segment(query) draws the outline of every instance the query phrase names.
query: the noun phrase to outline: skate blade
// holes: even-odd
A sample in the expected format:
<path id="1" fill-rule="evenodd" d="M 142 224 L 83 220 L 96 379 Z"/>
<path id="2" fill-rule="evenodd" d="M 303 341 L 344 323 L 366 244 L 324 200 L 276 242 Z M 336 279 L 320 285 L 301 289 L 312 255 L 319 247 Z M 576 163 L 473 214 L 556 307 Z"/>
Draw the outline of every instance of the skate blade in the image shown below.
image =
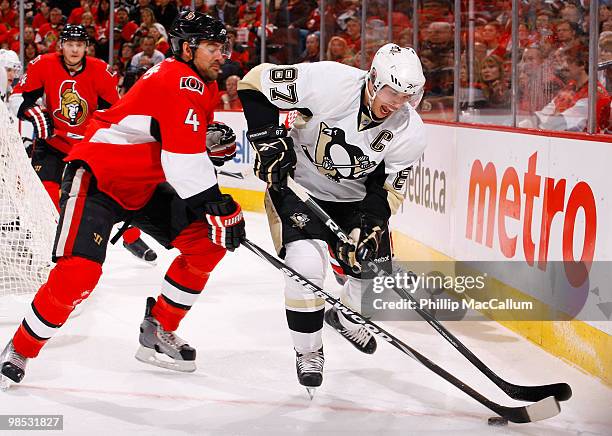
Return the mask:
<path id="1" fill-rule="evenodd" d="M 153 349 L 140 346 L 135 356 L 136 359 L 144 363 L 159 367 L 176 371 L 190 373 L 195 371 L 196 369 L 195 361 L 182 361 L 174 360 L 170 361 L 166 360 L 162 360 L 158 357 L 158 353 Z M 164 355 L 166 358 L 170 359 L 169 357 Z"/>
<path id="2" fill-rule="evenodd" d="M 9 378 L 5 376 L 0 373 L 0 391 L 4 392 L 8 391 L 11 386 L 13 382 Z"/>
<path id="3" fill-rule="evenodd" d="M 309 396 L 310 400 L 313 400 L 313 398 L 316 392 L 316 388 L 308 387 L 306 388 L 305 388 Z"/>
<path id="4" fill-rule="evenodd" d="M 130 252 L 130 253 L 134 259 L 138 260 L 141 263 L 154 267 L 157 265 L 157 259 L 153 261 L 148 261 L 141 257 L 137 256 Z"/>

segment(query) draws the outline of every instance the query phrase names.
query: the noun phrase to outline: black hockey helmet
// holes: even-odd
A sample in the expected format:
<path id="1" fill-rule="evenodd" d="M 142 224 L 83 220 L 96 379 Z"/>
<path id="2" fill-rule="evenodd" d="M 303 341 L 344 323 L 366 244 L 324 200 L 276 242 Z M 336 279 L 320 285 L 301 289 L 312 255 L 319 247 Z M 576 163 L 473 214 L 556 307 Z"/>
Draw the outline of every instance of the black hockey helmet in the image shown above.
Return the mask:
<path id="1" fill-rule="evenodd" d="M 182 50 L 182 42 L 186 41 L 192 49 L 195 49 L 201 40 L 207 40 L 225 44 L 227 37 L 227 32 L 223 23 L 219 20 L 200 12 L 187 10 L 180 12 L 173 24 L 169 33 L 169 40 L 174 54 L 179 55 Z"/>
<path id="2" fill-rule="evenodd" d="M 70 24 L 66 24 L 63 28 L 60 34 L 59 40 L 62 42 L 71 40 L 76 41 L 82 41 L 89 42 L 89 36 L 84 26 L 79 24 L 80 25 Z"/>

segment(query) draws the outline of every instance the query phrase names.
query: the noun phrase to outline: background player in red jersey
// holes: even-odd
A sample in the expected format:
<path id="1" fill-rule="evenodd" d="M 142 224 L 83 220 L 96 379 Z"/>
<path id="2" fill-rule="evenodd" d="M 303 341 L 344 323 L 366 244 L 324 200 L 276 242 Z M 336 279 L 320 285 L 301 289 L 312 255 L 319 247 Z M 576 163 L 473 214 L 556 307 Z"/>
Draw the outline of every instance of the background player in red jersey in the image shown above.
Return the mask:
<path id="1" fill-rule="evenodd" d="M 158 299 L 148 298 L 139 339 L 141 346 L 136 355 L 140 361 L 185 372 L 195 371 L 195 350 L 177 336 L 174 332 L 205 286 L 210 273 L 228 250 L 236 249 L 244 236 L 244 223 L 240 206 L 229 195 L 220 193 L 213 161 L 219 164 L 235 155 L 235 136 L 229 127 L 218 124 L 209 129 L 218 100 L 217 77 L 224 58 L 225 28 L 221 22 L 201 13 L 185 11 L 179 15 L 170 34 L 174 56 L 151 68 L 121 100 L 105 111 L 97 111 L 91 120 L 83 142 L 76 144 L 67 157 L 68 164 L 62 186 L 61 211 L 53 255 L 57 262 L 46 283 L 38 291 L 22 323 L 0 357 L 2 382 L 22 381 L 28 359 L 36 356 L 47 341 L 68 318 L 74 307 L 89 295 L 100 278 L 109 236 L 114 223 L 129 219 L 167 248 L 176 248 L 180 251 L 165 275 Z M 171 361 L 158 359 L 158 353 L 164 353 Z"/>
<path id="2" fill-rule="evenodd" d="M 87 123 L 96 109 L 107 109 L 119 99 L 116 75 L 104 61 L 85 55 L 89 37 L 83 25 L 67 24 L 60 34 L 61 52 L 42 55 L 31 61 L 26 74 L 22 78 L 19 85 L 23 100 L 18 112 L 18 118 L 33 122 L 36 140 L 32 157 L 32 164 L 55 205 L 59 209 L 59 191 L 65 164 L 63 160 L 74 144 L 83 139 Z M 140 231 L 136 228 L 130 228 L 123 235 L 125 247 L 135 256 L 148 262 L 154 262 L 157 256 L 140 238 Z M 46 108 L 42 107 L 35 102 L 44 95 Z"/>

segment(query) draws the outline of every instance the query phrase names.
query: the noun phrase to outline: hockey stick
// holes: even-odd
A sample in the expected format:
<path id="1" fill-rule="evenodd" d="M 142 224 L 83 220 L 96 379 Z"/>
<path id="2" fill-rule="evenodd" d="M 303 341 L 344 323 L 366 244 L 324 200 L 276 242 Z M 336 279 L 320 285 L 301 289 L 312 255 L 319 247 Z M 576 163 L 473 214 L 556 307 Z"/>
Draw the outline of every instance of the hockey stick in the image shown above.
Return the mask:
<path id="1" fill-rule="evenodd" d="M 244 177 L 243 173 L 239 172 L 232 172 L 223 170 L 219 170 L 217 174 L 232 178 L 240 179 L 240 180 L 244 179 Z"/>
<path id="2" fill-rule="evenodd" d="M 363 317 L 358 313 L 354 312 L 321 288 L 315 285 L 297 272 L 247 239 L 242 240 L 242 245 L 272 265 L 294 281 L 330 304 L 354 322 L 360 324 L 373 334 L 378 336 L 405 354 L 411 357 L 486 407 L 507 420 L 516 423 L 534 422 L 550 418 L 560 413 L 560 406 L 556 399 L 552 396 L 540 400 L 526 406 L 510 407 L 500 405 L 490 400 L 397 338 L 374 323 Z"/>
<path id="3" fill-rule="evenodd" d="M 511 398 L 517 400 L 533 402 L 552 396 L 559 401 L 568 400 L 572 394 L 571 387 L 566 383 L 559 383 L 546 385 L 528 386 L 517 385 L 507 382 L 494 372 L 475 355 L 455 336 L 428 312 L 420 308 L 414 297 L 408 292 L 403 289 L 393 286 L 392 288 L 400 297 L 414 302 L 414 308 L 420 316 L 424 319 L 478 369 Z M 343 242 L 349 240 L 348 236 L 332 218 L 316 203 L 305 189 L 289 177 L 287 185 L 325 224 Z M 374 262 L 370 261 L 365 264 L 375 273 L 387 275 Z"/>

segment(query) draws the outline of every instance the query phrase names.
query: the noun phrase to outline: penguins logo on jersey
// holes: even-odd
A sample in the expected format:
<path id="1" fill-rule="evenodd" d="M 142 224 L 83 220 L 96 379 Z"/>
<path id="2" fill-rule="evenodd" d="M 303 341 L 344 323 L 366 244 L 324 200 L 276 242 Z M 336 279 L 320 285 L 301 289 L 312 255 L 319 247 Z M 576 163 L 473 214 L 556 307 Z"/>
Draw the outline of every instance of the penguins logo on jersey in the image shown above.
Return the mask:
<path id="1" fill-rule="evenodd" d="M 315 155 L 314 160 L 304 145 L 302 146 L 307 157 L 317 168 L 321 174 L 336 182 L 340 182 L 340 179 L 356 179 L 366 176 L 368 170 L 378 165 L 373 161 L 357 146 L 347 143 L 345 137 L 345 133 L 342 129 L 335 127 L 330 127 L 323 122 L 321 122 L 319 134 L 315 150 Z"/>
<path id="2" fill-rule="evenodd" d="M 59 108 L 55 110 L 53 114 L 55 118 L 73 126 L 79 125 L 86 120 L 88 112 L 88 106 L 87 101 L 81 98 L 81 97 L 75 88 L 75 80 L 66 80 L 61 85 L 59 91 L 60 101 Z"/>
<path id="3" fill-rule="evenodd" d="M 301 229 L 305 228 L 306 224 L 306 223 L 310 221 L 310 219 L 306 214 L 300 213 L 295 213 L 290 216 L 290 218 L 294 223 L 292 226 L 296 228 Z"/>

